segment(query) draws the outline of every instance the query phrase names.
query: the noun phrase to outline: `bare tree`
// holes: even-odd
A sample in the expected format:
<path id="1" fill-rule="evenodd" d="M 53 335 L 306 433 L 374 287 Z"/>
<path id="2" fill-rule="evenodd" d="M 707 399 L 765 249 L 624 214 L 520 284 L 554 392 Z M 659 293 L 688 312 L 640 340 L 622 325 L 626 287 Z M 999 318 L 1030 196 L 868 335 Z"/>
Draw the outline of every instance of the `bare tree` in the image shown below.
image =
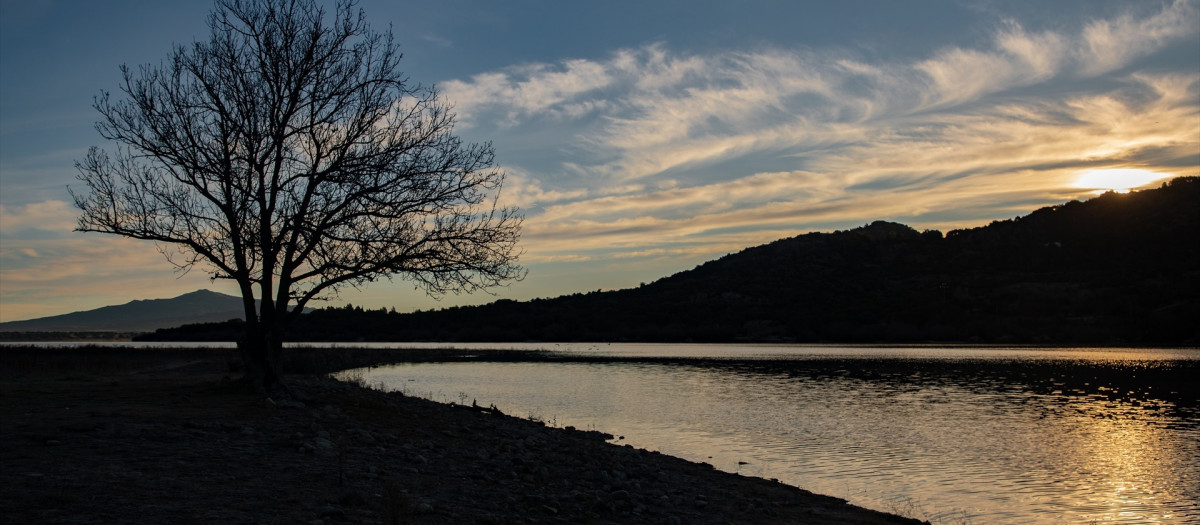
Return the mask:
<path id="1" fill-rule="evenodd" d="M 330 14 L 311 0 L 218 0 L 209 19 L 211 39 L 176 48 L 162 64 L 122 68 L 121 100 L 102 92 L 93 105 L 103 116 L 96 126 L 101 136 L 118 144 L 114 155 L 94 147 L 76 166 L 87 193 L 71 193 L 81 212 L 77 229 L 154 241 L 173 264 L 185 271 L 200 264 L 215 279 L 233 279 L 241 290 L 247 323 L 240 347 L 249 382 L 268 389 L 281 385 L 278 364 L 285 328 L 311 300 L 329 297 L 339 289 L 393 276 L 409 279 L 432 295 L 483 289 L 525 276 L 516 259 L 521 218 L 516 210 L 496 204 L 505 174 L 495 166 L 492 145 L 465 143 L 453 133 L 454 115 L 435 89 L 412 84 L 398 68 L 401 56 L 390 32 L 373 32 L 353 0 L 340 2 Z"/>

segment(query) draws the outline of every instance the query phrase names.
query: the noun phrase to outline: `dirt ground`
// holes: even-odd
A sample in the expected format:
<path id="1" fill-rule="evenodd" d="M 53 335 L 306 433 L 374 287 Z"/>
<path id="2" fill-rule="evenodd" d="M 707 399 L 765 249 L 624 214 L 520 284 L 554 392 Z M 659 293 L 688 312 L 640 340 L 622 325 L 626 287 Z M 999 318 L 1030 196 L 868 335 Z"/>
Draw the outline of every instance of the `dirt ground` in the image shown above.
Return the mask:
<path id="1" fill-rule="evenodd" d="M 706 465 L 606 442 L 603 434 L 545 427 L 540 423 L 468 407 L 454 407 L 332 380 L 321 374 L 292 374 L 293 398 L 275 399 L 245 390 L 229 379 L 229 356 L 220 352 L 191 350 L 101 354 L 99 350 L 55 351 L 0 348 L 0 521 L 6 523 L 452 523 L 643 523 L 688 524 L 744 523 L 871 524 L 919 522 L 851 506 L 840 499 L 818 495 L 772 481 L 719 472 Z"/>

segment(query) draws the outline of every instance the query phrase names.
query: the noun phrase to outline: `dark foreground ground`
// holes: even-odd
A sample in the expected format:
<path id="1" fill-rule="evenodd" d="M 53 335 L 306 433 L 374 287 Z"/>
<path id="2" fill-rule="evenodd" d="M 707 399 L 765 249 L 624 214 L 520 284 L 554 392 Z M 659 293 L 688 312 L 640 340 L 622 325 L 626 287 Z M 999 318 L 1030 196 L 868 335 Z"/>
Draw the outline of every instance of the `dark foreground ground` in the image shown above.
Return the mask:
<path id="1" fill-rule="evenodd" d="M 552 429 L 535 422 L 464 407 L 453 407 L 328 379 L 319 371 L 388 359 L 386 355 L 307 352 L 290 378 L 298 400 L 272 399 L 243 390 L 228 380 L 231 357 L 227 351 L 65 350 L 0 348 L 0 523 L 657 523 L 680 524 L 731 523 L 917 523 L 911 520 L 850 506 L 840 499 L 815 494 L 775 482 L 720 472 L 705 465 L 609 443 L 598 433 Z"/>

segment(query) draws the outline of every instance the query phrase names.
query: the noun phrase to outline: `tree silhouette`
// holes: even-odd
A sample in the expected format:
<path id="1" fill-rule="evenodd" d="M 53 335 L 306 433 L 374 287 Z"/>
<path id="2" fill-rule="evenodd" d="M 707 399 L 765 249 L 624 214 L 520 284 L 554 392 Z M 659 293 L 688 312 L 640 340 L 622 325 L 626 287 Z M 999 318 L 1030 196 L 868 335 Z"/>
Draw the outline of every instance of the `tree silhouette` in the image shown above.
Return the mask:
<path id="1" fill-rule="evenodd" d="M 209 18 L 210 40 L 176 47 L 165 61 L 132 69 L 124 65 L 120 100 L 103 91 L 93 103 L 102 116 L 96 127 L 103 138 L 118 143 L 114 155 L 95 147 L 76 166 L 87 193 L 71 193 L 81 212 L 77 229 L 155 241 L 171 263 L 184 271 L 202 264 L 214 279 L 233 279 L 241 290 L 247 323 L 239 344 L 249 382 L 267 389 L 281 386 L 278 364 L 285 329 L 309 301 L 328 297 L 339 289 L 393 276 L 409 279 L 432 295 L 486 288 L 525 276 L 518 263 L 519 211 L 496 204 L 505 174 L 495 166 L 492 145 L 465 143 L 453 133 L 454 115 L 435 89 L 410 83 L 398 68 L 401 56 L 390 31 L 374 32 L 353 0 L 341 2 L 329 14 L 312 0 L 218 0 Z"/>

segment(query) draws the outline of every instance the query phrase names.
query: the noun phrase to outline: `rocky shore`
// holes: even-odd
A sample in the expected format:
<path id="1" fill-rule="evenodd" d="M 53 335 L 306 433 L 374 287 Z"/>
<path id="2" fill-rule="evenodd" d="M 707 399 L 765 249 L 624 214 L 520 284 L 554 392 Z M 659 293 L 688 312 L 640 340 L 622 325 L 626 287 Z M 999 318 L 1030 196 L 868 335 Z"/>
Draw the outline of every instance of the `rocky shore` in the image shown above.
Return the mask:
<path id="1" fill-rule="evenodd" d="M 673 524 L 744 523 L 873 524 L 918 522 L 849 505 L 843 501 L 771 481 L 716 471 L 709 466 L 606 442 L 603 434 L 556 428 L 478 408 L 451 406 L 374 390 L 311 373 L 289 376 L 296 396 L 279 400 L 247 392 L 229 380 L 227 356 L 213 351 L 162 351 L 123 355 L 0 348 L 0 521 L 7 523 L 431 523 L 658 523 Z"/>

